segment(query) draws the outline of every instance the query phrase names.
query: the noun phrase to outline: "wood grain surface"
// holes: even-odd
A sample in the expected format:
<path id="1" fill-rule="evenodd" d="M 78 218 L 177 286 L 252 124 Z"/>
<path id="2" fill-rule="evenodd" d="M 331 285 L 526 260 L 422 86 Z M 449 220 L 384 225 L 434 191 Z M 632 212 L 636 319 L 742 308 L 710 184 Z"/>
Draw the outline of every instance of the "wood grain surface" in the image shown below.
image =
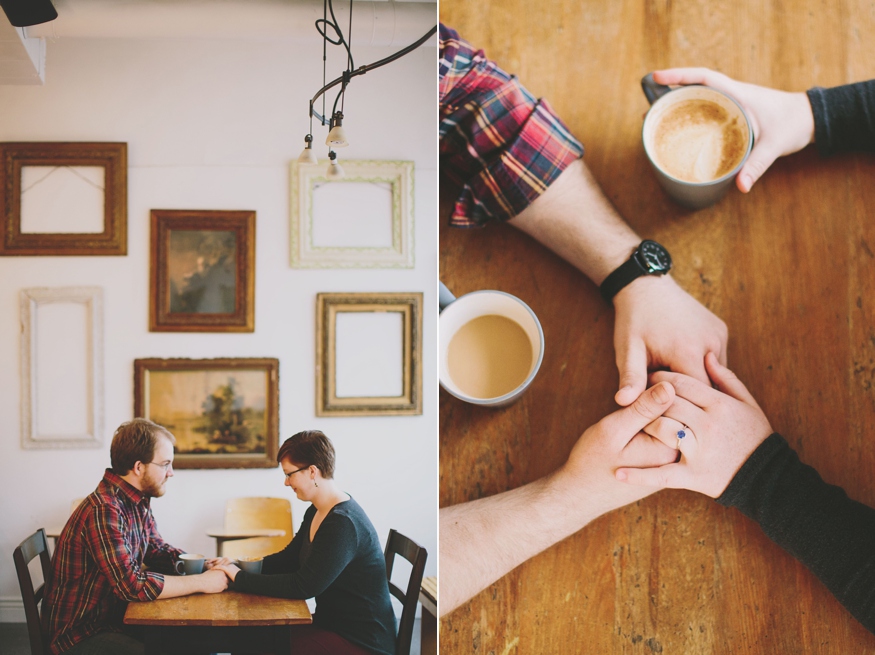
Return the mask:
<path id="1" fill-rule="evenodd" d="M 265 626 L 311 624 L 312 620 L 306 601 L 274 598 L 231 591 L 216 594 L 201 594 L 148 602 L 133 602 L 128 604 L 124 620 L 126 624 L 153 626 Z"/>
<path id="2" fill-rule="evenodd" d="M 441 19 L 553 106 L 586 147 L 585 160 L 615 206 L 640 235 L 664 243 L 673 255 L 677 282 L 729 324 L 729 364 L 756 397 L 776 430 L 829 482 L 843 486 L 851 497 L 875 506 L 875 254 L 875 225 L 866 207 L 875 206 L 875 160 L 867 154 L 821 159 L 813 148 L 778 161 L 746 197 L 734 189 L 715 207 L 693 212 L 675 205 L 657 185 L 640 143 L 641 119 L 648 106 L 638 82 L 650 70 L 681 65 L 704 65 L 749 82 L 794 91 L 875 78 L 875 11 L 871 2 L 847 1 L 543 0 L 441 0 Z M 875 640 L 806 568 L 764 536 L 757 524 L 701 495 L 685 491 L 665 491 L 602 518 L 513 571 L 440 622 L 441 653 L 715 653 L 875 653 Z M 538 377 L 519 403 L 494 411 L 467 405 L 440 391 L 440 503 L 445 506 L 501 492 L 539 478 L 562 465 L 582 431 L 613 410 L 618 380 L 612 343 L 613 315 L 584 275 L 509 225 L 494 225 L 482 230 L 450 230 L 446 225 L 453 193 L 441 178 L 440 276 L 456 295 L 487 287 L 518 295 L 537 312 L 545 332 L 546 354 Z"/>

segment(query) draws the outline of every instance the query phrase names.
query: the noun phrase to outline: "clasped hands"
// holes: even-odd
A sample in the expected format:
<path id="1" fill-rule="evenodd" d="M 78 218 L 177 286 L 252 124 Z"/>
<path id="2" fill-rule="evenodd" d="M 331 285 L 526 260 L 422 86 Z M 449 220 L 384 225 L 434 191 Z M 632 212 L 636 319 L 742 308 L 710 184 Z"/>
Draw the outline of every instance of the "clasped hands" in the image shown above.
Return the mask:
<path id="1" fill-rule="evenodd" d="M 587 520 L 645 497 L 662 488 L 685 488 L 716 498 L 721 495 L 738 470 L 762 441 L 772 433 L 770 424 L 754 399 L 737 377 L 720 363 L 712 351 L 704 359 L 704 367 L 711 384 L 707 384 L 687 375 L 663 371 L 650 375 L 651 385 L 632 404 L 607 416 L 585 432 L 574 447 L 567 462 L 554 476 L 554 485 L 578 499 L 583 499 Z M 680 445 L 677 433 L 684 425 L 689 428 Z"/>

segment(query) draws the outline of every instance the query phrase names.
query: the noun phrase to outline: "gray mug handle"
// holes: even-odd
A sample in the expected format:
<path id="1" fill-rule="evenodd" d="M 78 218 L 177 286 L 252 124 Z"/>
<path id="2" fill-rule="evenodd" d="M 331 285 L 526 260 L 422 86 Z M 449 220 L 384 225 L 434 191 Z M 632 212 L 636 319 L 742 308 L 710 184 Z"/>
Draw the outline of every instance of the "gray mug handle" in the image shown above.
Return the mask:
<path id="1" fill-rule="evenodd" d="M 441 311 L 447 306 L 456 300 L 456 298 L 452 293 L 443 283 L 444 282 L 439 282 L 439 307 Z"/>
<path id="2" fill-rule="evenodd" d="M 185 575 L 184 571 L 180 570 L 180 565 L 182 565 L 185 563 L 181 560 L 177 560 L 174 565 L 174 567 L 178 575 Z"/>
<path id="3" fill-rule="evenodd" d="M 672 90 L 669 86 L 656 83 L 653 78 L 653 73 L 651 72 L 644 76 L 641 81 L 642 89 L 648 101 L 651 105 L 657 100 Z"/>

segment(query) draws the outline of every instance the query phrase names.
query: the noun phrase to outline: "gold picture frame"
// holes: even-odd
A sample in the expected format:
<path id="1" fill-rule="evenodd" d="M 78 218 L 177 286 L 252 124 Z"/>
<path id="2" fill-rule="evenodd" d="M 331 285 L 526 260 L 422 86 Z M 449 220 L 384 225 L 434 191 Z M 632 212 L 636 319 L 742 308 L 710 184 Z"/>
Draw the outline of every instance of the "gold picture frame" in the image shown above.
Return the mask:
<path id="1" fill-rule="evenodd" d="M 112 142 L 0 142 L 0 222 L 3 226 L 0 241 L 0 256 L 123 256 L 127 254 L 127 144 Z M 84 183 L 99 187 L 103 194 L 102 232 L 26 232 L 22 231 L 22 193 L 37 193 L 42 187 L 22 188 L 23 169 L 27 167 L 44 167 L 50 169 L 44 180 L 57 170 L 71 172 L 76 167 L 98 167 L 103 169 L 103 188 L 85 179 Z"/>
<path id="2" fill-rule="evenodd" d="M 177 210 L 151 210 L 150 304 L 149 330 L 155 332 L 253 332 L 255 328 L 255 211 Z"/>
<path id="3" fill-rule="evenodd" d="M 423 293 L 317 293 L 316 416 L 328 416 L 422 415 L 422 317 Z M 381 338 L 386 335 L 383 321 L 388 320 L 392 327 L 387 345 L 393 365 L 383 366 L 381 361 L 358 367 L 363 373 L 360 379 L 346 383 L 338 373 L 344 369 L 343 362 L 338 360 L 338 317 L 366 319 L 370 316 L 381 322 L 376 328 Z M 380 357 L 381 353 L 367 333 L 358 330 L 354 332 L 360 342 L 342 346 L 348 358 L 360 353 Z M 378 376 L 381 372 L 389 374 L 388 385 L 396 391 L 367 390 L 373 376 Z M 393 334 L 399 337 L 400 343 L 390 342 Z M 400 379 L 393 379 L 392 370 L 400 374 Z"/>
<path id="4" fill-rule="evenodd" d="M 169 429 L 177 439 L 174 468 L 275 468 L 279 442 L 278 395 L 279 360 L 271 358 L 164 359 L 151 358 L 134 360 L 134 416 L 147 418 Z"/>

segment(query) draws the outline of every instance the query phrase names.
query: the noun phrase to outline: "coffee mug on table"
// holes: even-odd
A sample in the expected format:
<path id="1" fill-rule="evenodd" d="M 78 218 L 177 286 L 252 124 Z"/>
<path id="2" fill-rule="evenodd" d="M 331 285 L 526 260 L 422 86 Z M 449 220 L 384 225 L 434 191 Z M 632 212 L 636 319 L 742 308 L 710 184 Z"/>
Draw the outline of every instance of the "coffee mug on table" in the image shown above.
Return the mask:
<path id="1" fill-rule="evenodd" d="M 190 575 L 199 574 L 203 572 L 205 560 L 206 559 L 203 555 L 197 554 L 190 554 L 186 553 L 179 556 L 179 560 L 175 563 L 175 567 L 178 574 L 183 575 Z"/>
<path id="2" fill-rule="evenodd" d="M 237 565 L 242 571 L 249 573 L 260 574 L 262 570 L 263 561 L 263 557 L 244 557 L 242 558 L 238 558 Z"/>
<path id="3" fill-rule="evenodd" d="M 471 404 L 493 407 L 508 405 L 518 399 L 535 377 L 543 358 L 544 346 L 543 330 L 534 312 L 522 300 L 504 292 L 491 290 L 475 291 L 456 298 L 442 282 L 440 288 L 439 347 L 439 378 L 441 386 L 452 395 Z"/>
<path id="4" fill-rule="evenodd" d="M 711 205 L 722 197 L 749 156 L 754 142 L 752 125 L 742 107 L 730 96 L 710 87 L 698 85 L 681 86 L 674 89 L 655 83 L 651 72 L 641 80 L 642 88 L 651 106 L 644 120 L 642 136 L 645 151 L 661 185 L 677 202 L 689 208 L 698 209 Z"/>

